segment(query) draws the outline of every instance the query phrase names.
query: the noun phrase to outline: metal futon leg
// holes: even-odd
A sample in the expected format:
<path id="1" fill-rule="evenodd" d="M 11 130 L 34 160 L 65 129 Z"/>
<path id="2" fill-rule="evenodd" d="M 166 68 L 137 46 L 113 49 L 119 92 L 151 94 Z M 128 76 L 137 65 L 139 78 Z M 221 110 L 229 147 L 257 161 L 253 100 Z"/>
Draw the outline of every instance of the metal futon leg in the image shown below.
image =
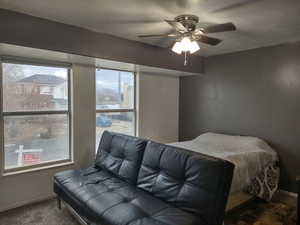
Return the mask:
<path id="1" fill-rule="evenodd" d="M 60 211 L 61 209 L 61 200 L 58 196 L 57 198 L 57 206 Z"/>

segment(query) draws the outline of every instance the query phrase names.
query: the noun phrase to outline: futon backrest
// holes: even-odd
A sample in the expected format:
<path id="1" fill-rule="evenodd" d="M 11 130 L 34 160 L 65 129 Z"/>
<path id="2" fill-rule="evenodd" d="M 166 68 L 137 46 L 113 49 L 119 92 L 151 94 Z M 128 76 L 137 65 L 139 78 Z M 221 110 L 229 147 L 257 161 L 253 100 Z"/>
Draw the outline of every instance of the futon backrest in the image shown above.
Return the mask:
<path id="1" fill-rule="evenodd" d="M 195 213 L 203 219 L 210 225 L 221 225 L 223 219 L 227 200 L 232 179 L 234 165 L 229 162 L 219 159 L 198 153 L 191 152 L 186 150 L 149 141 L 146 147 L 140 171 L 138 177 L 137 186 L 149 192 L 153 195 L 177 207 L 187 211 Z"/>
<path id="2" fill-rule="evenodd" d="M 110 172 L 120 178 L 132 184 L 136 184 L 138 172 L 139 171 L 145 148 L 147 141 L 143 139 L 139 138 L 116 133 L 105 131 L 102 136 L 98 149 L 96 159 L 96 166 L 100 167 Z"/>

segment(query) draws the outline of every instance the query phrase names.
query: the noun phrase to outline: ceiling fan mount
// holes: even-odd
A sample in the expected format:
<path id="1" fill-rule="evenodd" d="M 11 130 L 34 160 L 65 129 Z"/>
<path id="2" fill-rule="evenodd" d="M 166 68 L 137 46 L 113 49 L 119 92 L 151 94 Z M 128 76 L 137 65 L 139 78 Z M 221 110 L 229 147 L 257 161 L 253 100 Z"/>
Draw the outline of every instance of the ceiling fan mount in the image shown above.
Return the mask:
<path id="1" fill-rule="evenodd" d="M 174 18 L 174 21 L 176 21 L 180 23 L 190 32 L 195 30 L 198 22 L 199 22 L 199 17 L 194 15 L 188 14 L 183 14 L 185 15 L 180 15 Z"/>

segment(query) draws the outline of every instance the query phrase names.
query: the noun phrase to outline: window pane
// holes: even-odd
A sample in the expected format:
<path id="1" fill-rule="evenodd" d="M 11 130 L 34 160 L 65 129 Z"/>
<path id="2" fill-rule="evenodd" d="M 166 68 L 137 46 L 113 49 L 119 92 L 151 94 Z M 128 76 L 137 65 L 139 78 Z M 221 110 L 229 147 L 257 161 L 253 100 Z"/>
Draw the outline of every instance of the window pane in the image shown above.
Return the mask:
<path id="1" fill-rule="evenodd" d="M 20 64 L 2 63 L 3 71 L 3 112 L 24 111 L 59 110 L 68 110 L 68 68 L 61 68 L 41 66 L 26 65 Z"/>
<path id="2" fill-rule="evenodd" d="M 105 130 L 121 133 L 129 135 L 134 135 L 134 113 L 132 112 L 120 112 L 116 113 L 97 113 L 96 116 L 96 148 L 98 147 L 102 134 Z"/>
<path id="3" fill-rule="evenodd" d="M 96 92 L 97 90 L 96 99 L 96 108 L 99 109 L 132 109 L 134 105 L 134 75 L 132 72 L 128 72 L 111 70 L 102 69 L 100 70 L 96 70 Z"/>
<path id="4" fill-rule="evenodd" d="M 68 115 L 40 115 L 36 116 L 4 116 L 4 132 L 5 154 L 5 169 L 13 168 L 36 164 L 56 160 L 69 159 L 69 124 Z"/>

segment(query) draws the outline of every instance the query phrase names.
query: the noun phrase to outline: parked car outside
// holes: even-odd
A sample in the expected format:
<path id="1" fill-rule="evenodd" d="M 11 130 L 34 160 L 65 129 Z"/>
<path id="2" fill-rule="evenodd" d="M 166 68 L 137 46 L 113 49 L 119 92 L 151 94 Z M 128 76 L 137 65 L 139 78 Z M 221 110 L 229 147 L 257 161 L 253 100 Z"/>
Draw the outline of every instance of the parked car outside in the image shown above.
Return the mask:
<path id="1" fill-rule="evenodd" d="M 112 120 L 109 116 L 105 115 L 101 115 L 97 117 L 96 120 L 96 125 L 102 127 L 108 127 L 112 126 Z"/>

